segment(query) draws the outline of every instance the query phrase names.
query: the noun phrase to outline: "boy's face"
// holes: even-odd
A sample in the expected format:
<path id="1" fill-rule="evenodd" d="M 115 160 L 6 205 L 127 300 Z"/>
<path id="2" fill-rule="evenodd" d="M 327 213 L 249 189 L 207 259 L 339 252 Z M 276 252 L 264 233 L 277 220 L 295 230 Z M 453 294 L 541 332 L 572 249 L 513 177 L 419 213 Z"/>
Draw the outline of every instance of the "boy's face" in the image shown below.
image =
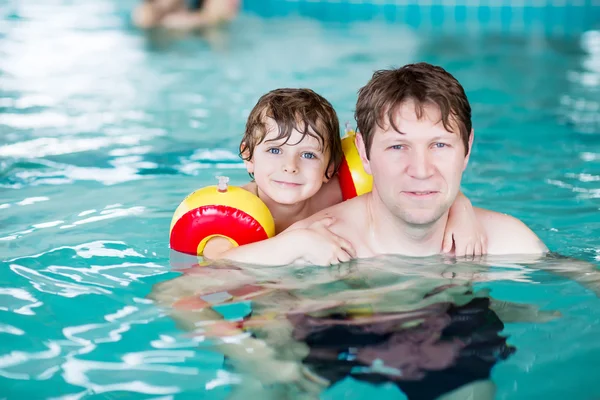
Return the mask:
<path id="1" fill-rule="evenodd" d="M 287 142 L 285 138 L 275 141 L 270 141 L 278 136 L 279 128 L 273 119 L 267 117 L 265 123 L 267 132 L 264 140 L 255 147 L 252 160 L 245 162 L 248 172 L 253 174 L 261 195 L 266 195 L 276 203 L 292 205 L 308 199 L 315 195 L 327 180 L 325 176 L 328 166 L 329 154 L 322 149 L 319 141 L 315 138 L 307 135 L 302 140 L 302 133 L 294 129 Z"/>

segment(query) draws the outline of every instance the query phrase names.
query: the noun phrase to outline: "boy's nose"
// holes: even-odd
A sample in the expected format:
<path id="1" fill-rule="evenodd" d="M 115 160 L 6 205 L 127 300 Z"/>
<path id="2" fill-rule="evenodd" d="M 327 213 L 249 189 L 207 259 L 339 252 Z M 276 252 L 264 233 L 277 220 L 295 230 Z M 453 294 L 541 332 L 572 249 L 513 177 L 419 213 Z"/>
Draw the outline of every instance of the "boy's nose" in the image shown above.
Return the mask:
<path id="1" fill-rule="evenodd" d="M 283 168 L 284 171 L 291 174 L 294 174 L 298 172 L 298 168 L 297 163 L 293 160 L 287 160 L 284 165 Z"/>
<path id="2" fill-rule="evenodd" d="M 290 164 L 286 164 L 284 167 L 284 171 L 288 173 L 297 173 L 298 171 L 298 167 L 297 169 L 296 165 Z"/>

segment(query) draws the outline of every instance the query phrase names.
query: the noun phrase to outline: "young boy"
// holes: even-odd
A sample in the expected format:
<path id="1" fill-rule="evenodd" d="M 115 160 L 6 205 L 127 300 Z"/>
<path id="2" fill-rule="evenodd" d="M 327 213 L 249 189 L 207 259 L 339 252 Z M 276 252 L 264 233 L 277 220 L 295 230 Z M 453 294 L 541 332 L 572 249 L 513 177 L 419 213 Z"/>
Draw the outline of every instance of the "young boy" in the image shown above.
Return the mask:
<path id="1" fill-rule="evenodd" d="M 342 201 L 342 194 L 336 173 L 343 158 L 338 118 L 332 106 L 326 99 L 309 89 L 276 89 L 262 96 L 249 115 L 244 136 L 240 144 L 241 156 L 253 180 L 242 187 L 257 196 L 265 203 L 274 218 L 277 235 L 271 239 L 234 248 L 227 239 L 217 237 L 209 240 L 203 252 L 206 259 L 226 259 L 234 261 L 268 265 L 282 265 L 301 261 L 316 265 L 329 265 L 348 261 L 356 256 L 350 242 L 326 229 L 335 222 L 329 217 L 316 222 L 306 229 L 285 230 L 293 224 Z M 464 195 L 460 195 L 450 210 L 450 217 L 445 235 L 444 250 L 449 252 L 455 243 L 455 255 L 465 255 L 465 249 L 473 249 L 469 255 L 479 255 L 485 252 L 485 239 L 481 233 L 470 202 Z"/>

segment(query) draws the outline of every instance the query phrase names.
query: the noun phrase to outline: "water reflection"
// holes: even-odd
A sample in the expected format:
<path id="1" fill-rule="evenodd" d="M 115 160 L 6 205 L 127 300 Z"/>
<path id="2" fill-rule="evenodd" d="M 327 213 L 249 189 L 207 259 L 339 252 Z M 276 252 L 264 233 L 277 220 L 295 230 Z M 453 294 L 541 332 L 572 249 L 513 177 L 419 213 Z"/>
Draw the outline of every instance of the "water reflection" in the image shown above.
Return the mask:
<path id="1" fill-rule="evenodd" d="M 470 394 L 480 398 L 493 398 L 494 386 L 490 379 L 492 367 L 518 351 L 503 332 L 505 322 L 544 323 L 560 317 L 559 313 L 526 303 L 515 303 L 493 298 L 487 288 L 477 287 L 477 282 L 510 281 L 532 284 L 535 269 L 508 259 L 490 264 L 460 263 L 442 258 L 416 259 L 389 257 L 357 261 L 340 267 L 324 268 L 239 268 L 228 264 L 200 265 L 185 261 L 187 257 L 175 254 L 172 264 L 183 272 L 183 276 L 156 284 L 149 297 L 168 310 L 179 326 L 202 340 L 205 346 L 213 346 L 225 356 L 225 370 L 239 375 L 240 383 L 233 393 L 274 398 L 311 398 L 347 378 L 377 384 L 391 383 L 410 398 L 433 399 L 448 393 Z"/>
<path id="2" fill-rule="evenodd" d="M 600 132 L 600 82 L 600 31 L 594 30 L 590 30 L 581 35 L 580 42 L 581 49 L 584 53 L 581 60 L 580 67 L 568 71 L 567 76 L 571 89 L 568 94 L 563 95 L 560 100 L 562 112 L 569 123 L 573 124 L 575 128 L 578 132 L 590 134 L 596 134 Z"/>

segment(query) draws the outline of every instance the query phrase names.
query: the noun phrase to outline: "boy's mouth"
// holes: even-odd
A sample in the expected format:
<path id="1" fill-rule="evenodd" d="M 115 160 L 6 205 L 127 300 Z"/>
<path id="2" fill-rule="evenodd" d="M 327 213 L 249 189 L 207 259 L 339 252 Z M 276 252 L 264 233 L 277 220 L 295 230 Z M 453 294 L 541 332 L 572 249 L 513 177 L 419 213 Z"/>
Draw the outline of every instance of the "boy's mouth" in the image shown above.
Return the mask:
<path id="1" fill-rule="evenodd" d="M 287 181 L 273 180 L 273 182 L 280 186 L 288 188 L 298 187 L 302 185 L 300 183 L 292 182 Z"/>

